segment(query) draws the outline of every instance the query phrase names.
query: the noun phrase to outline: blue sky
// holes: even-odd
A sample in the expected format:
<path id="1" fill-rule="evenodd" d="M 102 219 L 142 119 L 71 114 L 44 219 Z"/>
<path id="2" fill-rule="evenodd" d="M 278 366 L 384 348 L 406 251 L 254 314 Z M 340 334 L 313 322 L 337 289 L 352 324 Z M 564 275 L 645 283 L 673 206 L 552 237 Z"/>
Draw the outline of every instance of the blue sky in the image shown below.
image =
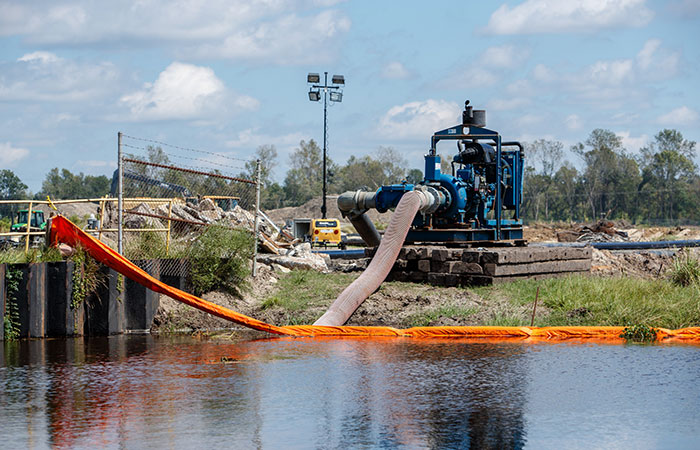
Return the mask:
<path id="1" fill-rule="evenodd" d="M 456 124 L 465 98 L 487 111 L 488 126 L 509 140 L 557 139 L 568 146 L 584 140 L 594 128 L 608 128 L 619 135 L 632 154 L 663 128 L 678 128 L 687 139 L 700 140 L 700 0 L 602 0 L 564 1 L 531 0 L 505 2 L 449 1 L 207 0 L 109 2 L 54 0 L 0 2 L 0 168 L 13 169 L 34 192 L 39 189 L 47 171 L 55 166 L 89 174 L 109 174 L 116 165 L 116 132 L 221 153 L 238 158 L 250 158 L 258 145 L 275 144 L 280 155 L 275 177 L 282 180 L 290 155 L 301 139 L 322 141 L 323 104 L 308 102 L 306 73 L 326 71 L 345 75 L 344 101 L 329 108 L 329 155 L 342 164 L 352 155 L 373 154 L 380 145 L 398 149 L 413 167 L 420 167 L 432 132 Z"/>

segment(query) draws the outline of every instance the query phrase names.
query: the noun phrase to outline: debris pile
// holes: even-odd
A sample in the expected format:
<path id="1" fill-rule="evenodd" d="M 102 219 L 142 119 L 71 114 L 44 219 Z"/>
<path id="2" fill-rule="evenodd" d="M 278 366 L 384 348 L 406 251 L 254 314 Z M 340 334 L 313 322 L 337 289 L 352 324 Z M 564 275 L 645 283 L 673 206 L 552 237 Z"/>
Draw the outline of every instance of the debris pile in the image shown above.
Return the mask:
<path id="1" fill-rule="evenodd" d="M 582 226 L 569 230 L 557 231 L 557 238 L 558 242 L 620 242 L 629 241 L 629 236 L 627 232 L 617 229 L 614 222 L 605 220 L 601 220 L 596 223 Z"/>
<path id="2" fill-rule="evenodd" d="M 190 241 L 201 231 L 203 226 L 214 224 L 244 229 L 253 232 L 255 228 L 255 214 L 237 205 L 230 210 L 224 211 L 210 199 L 203 199 L 196 204 L 190 203 L 180 203 L 152 205 L 143 202 L 125 211 L 125 229 L 168 229 L 168 221 L 172 222 L 172 239 Z M 310 244 L 302 242 L 280 229 L 262 213 L 259 218 L 259 250 L 264 254 L 258 255 L 258 261 L 264 264 L 278 266 L 290 269 L 296 268 L 323 271 L 327 271 L 330 260 L 327 255 L 312 253 Z M 108 220 L 113 220 L 116 229 L 116 214 L 108 214 Z"/>

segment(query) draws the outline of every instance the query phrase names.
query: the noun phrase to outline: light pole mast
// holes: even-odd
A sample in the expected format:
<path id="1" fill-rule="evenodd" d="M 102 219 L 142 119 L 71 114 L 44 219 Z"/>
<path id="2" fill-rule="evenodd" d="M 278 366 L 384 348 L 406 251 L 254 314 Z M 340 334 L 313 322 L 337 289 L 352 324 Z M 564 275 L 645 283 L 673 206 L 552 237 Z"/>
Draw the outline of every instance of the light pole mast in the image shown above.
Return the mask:
<path id="1" fill-rule="evenodd" d="M 309 73 L 307 76 L 307 81 L 311 86 L 308 94 L 310 101 L 320 101 L 320 90 L 323 89 L 324 114 L 323 131 L 323 164 L 322 168 L 323 174 L 323 182 L 322 193 L 323 197 L 321 211 L 322 219 L 326 219 L 327 209 L 326 199 L 327 195 L 327 103 L 330 98 L 331 102 L 342 102 L 342 88 L 344 85 L 344 75 L 333 75 L 331 85 L 328 84 L 328 71 L 324 72 L 324 84 L 320 85 L 320 76 L 316 73 Z"/>
<path id="2" fill-rule="evenodd" d="M 322 219 L 327 219 L 326 214 L 327 210 L 326 206 L 327 188 L 327 90 L 327 79 L 328 72 L 324 72 L 324 86 L 326 86 L 324 89 L 324 123 L 323 146 L 323 197 L 321 211 L 322 215 Z"/>

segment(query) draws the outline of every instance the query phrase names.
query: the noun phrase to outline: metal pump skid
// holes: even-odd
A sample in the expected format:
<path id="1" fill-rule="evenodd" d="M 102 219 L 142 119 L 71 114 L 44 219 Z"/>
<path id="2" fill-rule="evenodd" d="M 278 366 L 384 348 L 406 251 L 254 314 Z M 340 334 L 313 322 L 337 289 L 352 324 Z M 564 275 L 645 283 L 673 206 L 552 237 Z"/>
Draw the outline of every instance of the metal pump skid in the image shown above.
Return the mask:
<path id="1" fill-rule="evenodd" d="M 467 100 L 462 116 L 462 123 L 437 132 L 431 138 L 430 150 L 425 156 L 424 180 L 415 185 L 404 182 L 400 184 L 381 186 L 376 192 L 352 191 L 341 194 L 338 199 L 339 209 L 353 224 L 368 245 L 373 246 L 378 245 L 380 238 L 376 230 L 364 213 L 371 207 L 382 213 L 396 207 L 403 194 L 414 190 L 423 192 L 426 200 L 413 220 L 405 242 L 448 242 L 461 243 L 508 240 L 519 241 L 523 236 L 520 206 L 522 202 L 524 154 L 522 144 L 514 141 L 504 142 L 498 132 L 485 128 L 485 110 L 472 110 Z M 441 158 L 437 152 L 437 144 L 442 141 L 456 141 L 457 153 L 452 158 L 450 174 L 441 171 Z"/>

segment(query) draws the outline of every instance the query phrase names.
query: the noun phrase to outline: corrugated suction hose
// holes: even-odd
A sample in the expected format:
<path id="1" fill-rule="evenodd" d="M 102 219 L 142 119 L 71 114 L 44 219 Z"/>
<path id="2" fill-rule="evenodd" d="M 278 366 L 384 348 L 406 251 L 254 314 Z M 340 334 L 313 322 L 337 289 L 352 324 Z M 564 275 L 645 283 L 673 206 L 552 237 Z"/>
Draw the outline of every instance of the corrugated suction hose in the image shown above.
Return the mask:
<path id="1" fill-rule="evenodd" d="M 323 315 L 313 325 L 332 326 L 340 326 L 344 324 L 366 298 L 378 288 L 388 275 L 402 247 L 411 224 L 417 212 L 431 200 L 422 192 L 418 191 L 412 191 L 404 194 L 397 206 L 374 257 L 369 265 L 359 278 L 346 288 Z"/>

